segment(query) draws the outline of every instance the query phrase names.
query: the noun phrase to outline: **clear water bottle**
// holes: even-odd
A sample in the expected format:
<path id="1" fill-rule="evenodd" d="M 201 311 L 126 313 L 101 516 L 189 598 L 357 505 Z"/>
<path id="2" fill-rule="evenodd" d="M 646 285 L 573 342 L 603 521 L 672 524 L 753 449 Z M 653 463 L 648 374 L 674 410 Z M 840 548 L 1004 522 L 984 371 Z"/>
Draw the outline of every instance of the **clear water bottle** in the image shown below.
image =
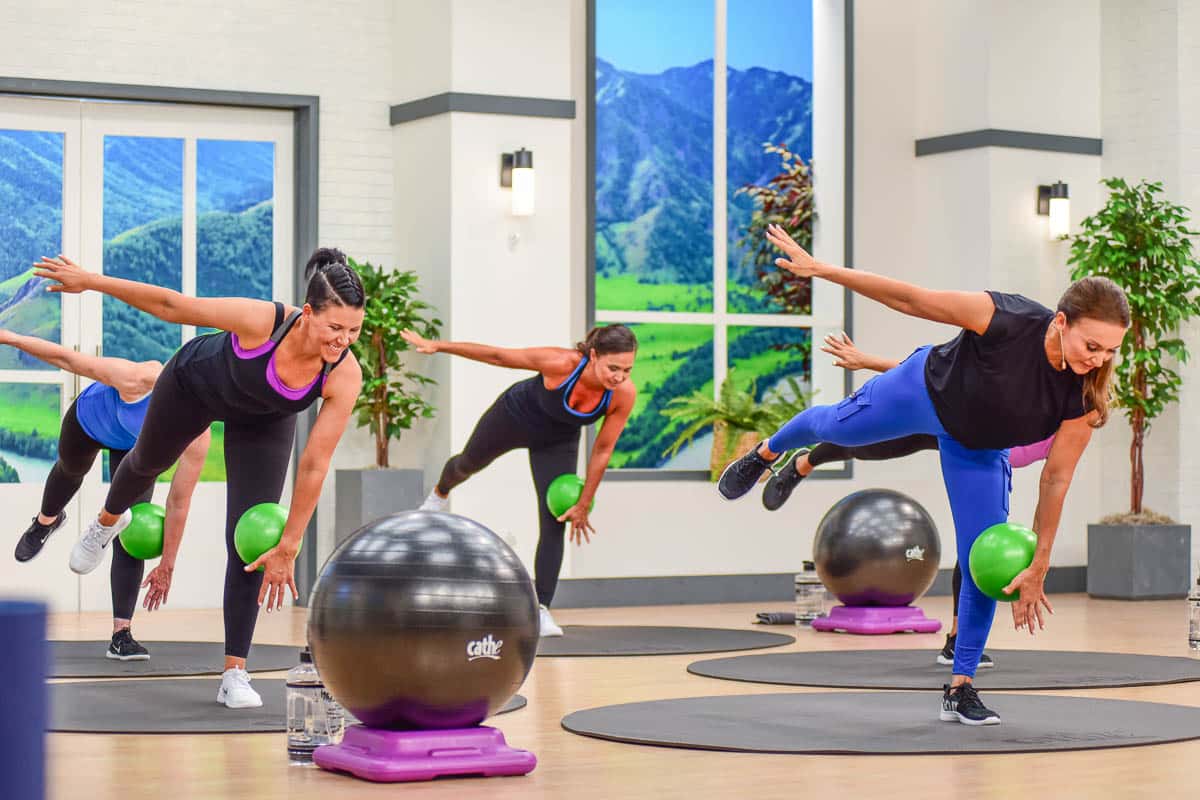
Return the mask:
<path id="1" fill-rule="evenodd" d="M 1189 618 L 1188 639 L 1189 648 L 1193 651 L 1200 651 L 1200 577 L 1188 597 Z"/>
<path id="2" fill-rule="evenodd" d="M 825 611 L 825 588 L 816 573 L 815 564 L 811 561 L 804 561 L 802 565 L 803 572 L 795 574 L 795 596 L 796 604 L 795 619 L 796 625 L 803 626 L 811 625 L 814 620 L 824 615 Z"/>
<path id="3" fill-rule="evenodd" d="M 344 728 L 344 713 L 340 706 L 327 691 L 312 660 L 310 652 L 307 648 L 300 653 L 300 663 L 289 671 L 286 678 L 287 706 L 287 745 L 290 761 L 295 764 L 311 764 L 313 751 L 318 747 L 327 744 L 335 744 L 341 741 Z"/>

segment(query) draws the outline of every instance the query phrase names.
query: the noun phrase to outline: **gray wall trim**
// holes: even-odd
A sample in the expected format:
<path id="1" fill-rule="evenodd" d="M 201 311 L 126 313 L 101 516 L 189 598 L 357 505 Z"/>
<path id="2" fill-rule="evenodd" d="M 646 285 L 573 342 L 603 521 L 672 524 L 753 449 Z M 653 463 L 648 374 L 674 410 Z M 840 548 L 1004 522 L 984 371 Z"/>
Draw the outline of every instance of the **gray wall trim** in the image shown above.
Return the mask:
<path id="1" fill-rule="evenodd" d="M 586 137 L 586 270 L 585 283 L 586 323 L 588 330 L 595 325 L 595 191 L 595 0 L 589 0 L 587 4 L 586 83 L 587 132 Z M 846 0 L 844 12 L 845 103 L 844 140 L 845 163 L 844 168 L 845 195 L 844 204 L 844 260 L 847 265 L 853 265 L 854 153 L 854 24 L 855 0 Z M 708 470 L 607 470 L 604 479 L 619 481 L 709 481 Z M 816 471 L 812 477 L 823 479 L 848 479 L 853 477 L 853 462 L 845 462 L 841 469 Z M 843 289 L 845 331 L 853 337 L 853 318 L 852 293 Z M 851 373 L 846 371 L 844 377 L 844 395 L 849 395 L 853 387 Z M 590 451 L 595 435 L 594 430 L 588 427 L 585 442 Z"/>
<path id="2" fill-rule="evenodd" d="M 758 602 L 778 604 L 782 611 L 794 602 L 794 573 L 766 573 L 756 574 L 660 577 L 580 579 L 566 579 L 559 582 L 554 603 L 555 608 L 627 607 L 634 606 Z M 1045 582 L 1046 593 L 1080 593 L 1086 590 L 1086 566 L 1081 566 L 1051 567 Z M 947 596 L 951 593 L 952 569 L 942 569 L 927 596 Z"/>
<path id="3" fill-rule="evenodd" d="M 568 119 L 576 118 L 575 101 L 554 99 L 455 92 L 447 92 L 405 103 L 391 106 L 389 117 L 393 126 L 436 115 L 452 112 L 495 114 L 515 116 Z"/>
<path id="4" fill-rule="evenodd" d="M 915 155 L 918 157 L 962 150 L 986 147 L 1001 147 L 1097 156 L 1102 155 L 1102 139 L 997 129 L 982 129 L 978 130 L 915 140 Z"/>
<path id="5" fill-rule="evenodd" d="M 310 252 L 317 246 L 319 211 L 319 96 L 157 86 L 34 79 L 0 76 L 0 94 L 111 100 L 130 102 L 148 102 L 291 110 L 294 118 L 294 214 L 295 300 L 301 300 L 305 290 L 303 267 Z M 297 564 L 296 579 L 301 604 L 305 604 L 317 571 L 316 514 L 304 532 L 307 543 Z M 316 415 L 315 408 L 299 416 L 293 458 L 297 462 Z"/>
<path id="6" fill-rule="evenodd" d="M 315 96 L 159 86 L 34 79 L 0 76 L 0 93 L 129 101 L 179 103 L 283 109 L 293 109 L 314 104 L 319 99 Z"/>

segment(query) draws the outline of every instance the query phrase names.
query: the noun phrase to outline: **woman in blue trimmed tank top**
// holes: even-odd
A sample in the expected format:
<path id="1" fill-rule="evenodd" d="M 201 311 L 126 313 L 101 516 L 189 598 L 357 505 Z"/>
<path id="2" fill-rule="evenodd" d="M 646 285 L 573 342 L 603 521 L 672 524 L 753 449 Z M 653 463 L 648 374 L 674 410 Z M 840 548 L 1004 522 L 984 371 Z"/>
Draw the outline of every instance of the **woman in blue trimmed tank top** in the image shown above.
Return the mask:
<path id="1" fill-rule="evenodd" d="M 408 330 L 401 335 L 421 353 L 447 353 L 494 365 L 534 371 L 538 374 L 512 385 L 489 408 L 477 424 L 463 451 L 447 461 L 437 485 L 420 509 L 445 511 L 450 491 L 503 454 L 516 449 L 528 449 L 539 510 L 539 535 L 534 567 L 543 636 L 562 636 L 549 611 L 558 581 L 564 549 L 564 522 L 571 521 L 571 539 L 580 545 L 593 534 L 587 512 L 636 399 L 636 389 L 630 378 L 638 343 L 632 331 L 621 324 L 595 328 L 573 349 L 553 347 L 510 349 L 478 344 L 427 340 Z M 546 502 L 547 487 L 558 475 L 576 472 L 581 428 L 604 420 L 594 443 L 579 502 L 559 517 L 550 512 Z"/>
<path id="2" fill-rule="evenodd" d="M 105 547 L 129 523 L 128 509 L 199 433 L 217 419 L 225 423 L 227 561 L 224 592 L 225 664 L 217 701 L 231 708 L 261 707 L 262 699 L 251 687 L 245 667 L 260 604 L 265 600 L 268 611 L 282 607 L 286 590 L 295 598 L 294 563 L 304 531 L 314 511 L 335 448 L 361 391 L 362 371 L 349 349 L 362 328 L 365 298 L 361 282 L 341 251 L 322 248 L 313 253 L 305 269 L 309 280 L 303 308 L 247 298 L 196 298 L 155 286 L 90 273 L 62 256 L 35 264 L 35 274 L 56 282 L 50 291 L 100 291 L 166 321 L 220 330 L 185 343 L 159 375 L 138 441 L 116 471 L 101 514 L 89 524 L 72 555 L 72 562 L 98 562 Z M 242 514 L 253 505 L 280 500 L 291 456 L 297 415 L 321 398 L 323 402 L 297 465 L 288 517 L 279 544 L 251 564 L 243 565 L 233 546 L 234 529 Z"/>
<path id="3" fill-rule="evenodd" d="M 89 356 L 52 342 L 0 329 L 0 345 L 9 345 L 41 361 L 94 381 L 79 394 L 64 416 L 59 433 L 57 459 L 45 483 L 40 510 L 17 542 L 14 555 L 18 562 L 27 562 L 39 554 L 49 536 L 66 522 L 65 507 L 75 495 L 101 449 L 108 449 L 113 473 L 137 440 L 149 402 L 151 391 L 164 366 L 158 361 L 135 362 L 120 358 Z M 162 558 L 143 584 L 144 562 L 127 554 L 122 547 L 114 547 L 110 573 L 114 631 L 105 657 L 124 661 L 150 659 L 150 652 L 132 637 L 131 625 L 140 586 L 150 586 L 143 605 L 152 611 L 166 601 L 193 494 L 209 447 L 210 435 L 207 429 L 192 442 L 180 458 L 167 499 Z M 150 502 L 153 486 L 137 498 L 137 502 Z"/>

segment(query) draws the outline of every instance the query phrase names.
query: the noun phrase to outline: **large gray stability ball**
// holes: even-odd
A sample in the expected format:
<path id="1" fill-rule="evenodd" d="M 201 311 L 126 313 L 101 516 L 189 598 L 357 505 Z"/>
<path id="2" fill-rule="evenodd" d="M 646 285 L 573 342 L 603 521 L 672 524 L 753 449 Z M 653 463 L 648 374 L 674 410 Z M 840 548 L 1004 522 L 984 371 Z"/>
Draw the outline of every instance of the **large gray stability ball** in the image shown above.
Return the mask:
<path id="1" fill-rule="evenodd" d="M 918 502 L 902 493 L 885 489 L 869 489 L 850 494 L 832 507 L 819 523 L 813 547 L 813 560 L 821 582 L 847 606 L 902 606 L 910 604 L 927 591 L 936 576 L 940 559 L 940 538 L 932 518 Z"/>
<path id="2" fill-rule="evenodd" d="M 322 568 L 309 602 L 308 641 L 318 671 L 332 696 L 367 726 L 388 729 L 442 729 L 474 726 L 501 708 L 522 685 L 535 659 L 539 634 L 538 602 L 530 577 L 514 551 L 485 526 L 459 515 L 415 510 L 383 517 L 356 531 L 337 548 Z"/>

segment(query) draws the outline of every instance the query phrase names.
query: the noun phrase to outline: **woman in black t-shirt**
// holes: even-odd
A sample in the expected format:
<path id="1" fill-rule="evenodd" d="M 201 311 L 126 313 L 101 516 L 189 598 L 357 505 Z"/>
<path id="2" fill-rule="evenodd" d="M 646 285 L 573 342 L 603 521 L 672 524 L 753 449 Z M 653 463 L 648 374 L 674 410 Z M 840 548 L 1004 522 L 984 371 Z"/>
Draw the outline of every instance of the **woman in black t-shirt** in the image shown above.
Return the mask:
<path id="1" fill-rule="evenodd" d="M 787 255 L 775 264 L 801 277 L 821 277 L 912 316 L 962 327 L 962 333 L 943 345 L 920 348 L 895 368 L 877 376 L 839 404 L 813 407 L 796 416 L 765 443 L 725 468 L 718 489 L 730 501 L 746 494 L 783 451 L 818 442 L 857 446 L 918 434 L 936 435 L 955 527 L 959 560 L 965 560 L 976 537 L 985 529 L 1007 519 L 1011 477 L 1007 448 L 1032 444 L 1055 435 L 1041 478 L 1039 499 L 1033 526 L 1039 538 L 1033 562 L 1005 590 L 1021 592 L 1012 609 L 1016 628 L 1043 627 L 1042 609 L 1051 611 L 1043 585 L 1066 491 L 1093 430 L 1107 422 L 1111 361 L 1131 321 L 1125 293 L 1107 278 L 1088 277 L 1071 284 L 1053 311 L 1019 295 L 990 292 L 934 291 L 879 275 L 817 262 L 780 228 L 772 225 L 767 238 Z M 981 593 L 967 574 L 963 578 L 952 682 L 944 693 L 941 719 L 975 725 L 999 723 L 999 716 L 984 706 L 971 683 L 994 616 L 995 602 Z"/>

